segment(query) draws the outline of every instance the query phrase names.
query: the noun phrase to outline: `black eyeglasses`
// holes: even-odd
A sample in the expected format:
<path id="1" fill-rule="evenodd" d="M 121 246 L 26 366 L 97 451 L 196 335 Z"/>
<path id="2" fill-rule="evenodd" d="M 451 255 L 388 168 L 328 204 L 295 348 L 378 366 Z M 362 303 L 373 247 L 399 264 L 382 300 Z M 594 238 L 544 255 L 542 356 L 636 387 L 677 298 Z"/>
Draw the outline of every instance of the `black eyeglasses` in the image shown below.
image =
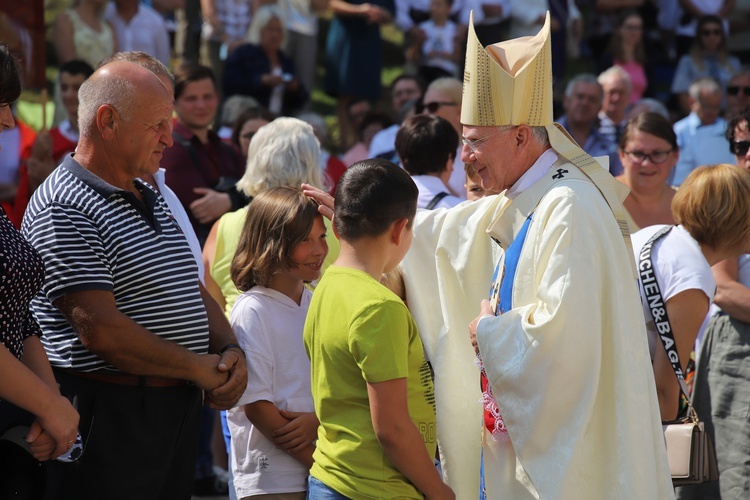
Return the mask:
<path id="1" fill-rule="evenodd" d="M 730 152 L 738 156 L 745 156 L 750 148 L 750 141 L 734 141 L 730 143 Z"/>
<path id="2" fill-rule="evenodd" d="M 717 29 L 705 29 L 701 30 L 701 35 L 704 36 L 708 36 L 712 35 L 717 36 L 722 34 L 722 30 L 719 28 L 715 28 Z"/>
<path id="3" fill-rule="evenodd" d="M 645 153 L 641 151 L 625 151 L 625 153 L 633 162 L 641 163 L 647 159 L 654 164 L 660 164 L 664 162 L 673 149 L 666 151 L 654 151 L 651 153 Z"/>
<path id="4" fill-rule="evenodd" d="M 729 86 L 728 85 L 727 90 L 728 95 L 735 96 L 741 93 L 745 96 L 750 96 L 750 86 Z"/>
<path id="5" fill-rule="evenodd" d="M 428 103 L 418 103 L 416 107 L 416 114 L 422 114 L 426 108 L 428 113 L 433 114 L 437 112 L 441 106 L 457 106 L 457 104 L 453 102 L 448 102 L 435 101 Z"/>

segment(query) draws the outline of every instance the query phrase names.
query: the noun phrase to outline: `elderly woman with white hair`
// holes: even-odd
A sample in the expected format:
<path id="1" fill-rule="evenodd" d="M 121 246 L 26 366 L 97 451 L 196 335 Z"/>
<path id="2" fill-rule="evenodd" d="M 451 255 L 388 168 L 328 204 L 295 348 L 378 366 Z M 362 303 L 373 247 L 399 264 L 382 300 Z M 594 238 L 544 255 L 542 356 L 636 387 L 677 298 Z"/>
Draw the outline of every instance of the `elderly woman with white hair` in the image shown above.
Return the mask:
<path id="1" fill-rule="evenodd" d="M 223 80 L 225 97 L 239 94 L 251 96 L 275 115 L 290 115 L 304 105 L 308 97 L 308 93 L 298 78 L 294 62 L 282 50 L 286 37 L 286 31 L 282 11 L 276 5 L 266 5 L 261 7 L 254 16 L 246 38 L 247 42 L 236 49 L 226 61 Z"/>
<path id="2" fill-rule="evenodd" d="M 237 184 L 237 188 L 251 198 L 268 188 L 282 186 L 299 188 L 303 183 L 326 189 L 328 181 L 323 172 L 320 145 L 311 125 L 296 118 L 281 117 L 260 128 L 253 137 L 249 145 L 247 167 L 244 175 Z M 229 270 L 246 216 L 247 206 L 237 211 L 225 214 L 214 225 L 203 248 L 203 259 L 206 272 L 206 288 L 224 309 L 228 318 L 239 292 L 230 278 Z M 329 254 L 324 263 L 324 268 L 338 256 L 338 243 L 329 227 L 328 236 Z"/>

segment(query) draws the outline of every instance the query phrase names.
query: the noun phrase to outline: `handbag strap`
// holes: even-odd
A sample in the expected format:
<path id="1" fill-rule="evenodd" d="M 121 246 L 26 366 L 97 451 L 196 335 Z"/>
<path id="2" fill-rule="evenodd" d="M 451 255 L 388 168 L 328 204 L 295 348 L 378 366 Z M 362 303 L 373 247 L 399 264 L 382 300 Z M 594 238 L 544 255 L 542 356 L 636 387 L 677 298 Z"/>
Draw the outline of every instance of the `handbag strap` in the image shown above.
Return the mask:
<path id="1" fill-rule="evenodd" d="M 449 195 L 447 192 L 440 192 L 430 201 L 426 207 L 426 209 L 430 210 L 434 209 L 439 202 L 445 197 Z"/>
<path id="2" fill-rule="evenodd" d="M 674 226 L 670 225 L 664 227 L 655 233 L 643 246 L 639 255 L 639 272 L 641 284 L 657 331 L 676 376 L 681 391 L 687 402 L 688 408 L 688 415 L 692 417 L 696 415 L 690 400 L 689 391 L 684 379 L 684 375 L 682 370 L 674 336 L 664 300 L 654 271 L 652 256 L 652 249 L 655 242 L 667 234 Z"/>

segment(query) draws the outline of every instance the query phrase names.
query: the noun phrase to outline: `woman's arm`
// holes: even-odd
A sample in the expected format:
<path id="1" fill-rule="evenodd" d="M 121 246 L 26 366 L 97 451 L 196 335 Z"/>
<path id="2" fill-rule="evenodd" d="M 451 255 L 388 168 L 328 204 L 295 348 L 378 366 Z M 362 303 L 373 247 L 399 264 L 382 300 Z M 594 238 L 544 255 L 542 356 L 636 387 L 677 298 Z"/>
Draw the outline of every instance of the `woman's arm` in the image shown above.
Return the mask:
<path id="1" fill-rule="evenodd" d="M 689 14 L 696 19 L 701 17 L 703 15 L 703 11 L 694 3 L 690 0 L 679 0 L 680 6 Z"/>
<path id="2" fill-rule="evenodd" d="M 213 225 L 207 238 L 202 251 L 202 260 L 204 267 L 204 284 L 206 289 L 213 299 L 218 303 L 222 310 L 226 310 L 226 300 L 219 285 L 216 283 L 211 274 L 211 268 L 214 261 L 217 236 L 220 220 L 217 220 Z"/>
<path id="3" fill-rule="evenodd" d="M 372 421 L 377 438 L 385 453 L 398 470 L 406 476 L 427 499 L 455 499 L 455 494 L 442 480 L 434 465 L 433 458 L 428 454 L 421 435 L 409 416 L 407 400 L 407 382 L 405 377 L 376 383 L 367 383 L 367 387 Z"/>
<path id="4" fill-rule="evenodd" d="M 700 328 L 708 312 L 710 303 L 708 298 L 701 289 L 689 289 L 681 292 L 667 300 L 666 307 L 680 360 L 680 365 L 684 373 L 694 347 L 695 341 Z M 663 345 L 660 338 L 655 350 L 653 367 L 662 421 L 674 420 L 677 415 L 680 389 L 672 366 L 668 359 Z"/>
<path id="5" fill-rule="evenodd" d="M 329 5 L 334 14 L 344 16 L 350 16 L 367 17 L 369 12 L 376 7 L 368 3 L 358 4 L 354 4 L 341 0 L 331 0 Z"/>
<path id="6" fill-rule="evenodd" d="M 291 422 L 281 415 L 280 411 L 272 402 L 261 400 L 242 406 L 245 414 L 252 424 L 271 442 L 275 442 L 274 431 L 280 429 Z M 312 467 L 313 462 L 312 455 L 315 449 L 313 442 L 315 438 L 313 435 L 313 439 L 309 439 L 310 444 L 302 447 L 297 446 L 290 449 L 282 449 L 293 458 L 309 468 Z"/>
<path id="7" fill-rule="evenodd" d="M 45 355 L 36 337 L 29 337 L 24 343 L 30 350 L 24 354 L 24 362 L 19 361 L 6 347 L 0 345 L 0 397 L 21 408 L 35 415 L 40 426 L 55 442 L 54 450 L 48 456 L 35 458 L 44 459 L 56 457 L 66 452 L 76 438 L 79 416 L 68 400 L 60 394 Z M 34 370 L 42 372 L 38 376 Z"/>
<path id="8" fill-rule="evenodd" d="M 216 39 L 224 41 L 226 38 L 223 23 L 218 19 L 216 11 L 216 4 L 215 0 L 200 0 L 201 11 L 203 18 L 213 29 L 213 34 Z"/>
<path id="9" fill-rule="evenodd" d="M 724 312 L 730 316 L 744 322 L 750 322 L 750 289 L 738 282 L 738 263 L 737 259 L 727 259 L 714 265 L 712 269 L 717 286 L 714 302 Z"/>
<path id="10" fill-rule="evenodd" d="M 39 339 L 36 335 L 31 335 L 24 340 L 24 354 L 21 361 L 45 383 L 55 395 L 60 395 L 59 389 L 44 349 Z M 57 447 L 57 444 L 52 436 L 42 428 L 41 424 L 38 419 L 29 431 L 28 440 L 29 440 L 30 450 L 35 459 L 39 461 L 43 461 L 55 458 L 53 453 Z"/>
<path id="11" fill-rule="evenodd" d="M 56 395 L 60 395 L 58 385 L 51 368 L 49 361 L 39 338 L 35 335 L 31 335 L 24 340 L 24 354 L 22 360 L 23 364 L 28 368 L 49 387 L 52 392 Z"/>
<path id="12" fill-rule="evenodd" d="M 322 13 L 329 9 L 329 0 L 311 0 L 311 7 L 314 13 Z"/>

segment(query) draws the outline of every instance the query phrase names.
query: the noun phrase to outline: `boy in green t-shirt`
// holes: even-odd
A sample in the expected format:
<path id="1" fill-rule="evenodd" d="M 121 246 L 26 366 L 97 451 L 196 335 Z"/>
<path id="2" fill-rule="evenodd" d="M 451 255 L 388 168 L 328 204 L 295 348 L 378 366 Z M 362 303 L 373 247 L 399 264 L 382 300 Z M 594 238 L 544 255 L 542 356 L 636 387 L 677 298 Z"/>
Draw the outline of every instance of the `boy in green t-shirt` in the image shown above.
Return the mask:
<path id="1" fill-rule="evenodd" d="M 409 175 L 390 161 L 371 158 L 354 164 L 343 175 L 336 190 L 333 225 L 341 244 L 340 255 L 321 280 L 313 296 L 304 330 L 304 343 L 311 361 L 312 391 L 316 414 L 320 421 L 317 444 L 308 489 L 308 499 L 434 498 L 453 499 L 455 494 L 442 481 L 434 465 L 436 429 L 433 388 L 429 370 L 414 320 L 403 302 L 380 282 L 381 276 L 397 266 L 410 246 L 418 192 Z"/>

